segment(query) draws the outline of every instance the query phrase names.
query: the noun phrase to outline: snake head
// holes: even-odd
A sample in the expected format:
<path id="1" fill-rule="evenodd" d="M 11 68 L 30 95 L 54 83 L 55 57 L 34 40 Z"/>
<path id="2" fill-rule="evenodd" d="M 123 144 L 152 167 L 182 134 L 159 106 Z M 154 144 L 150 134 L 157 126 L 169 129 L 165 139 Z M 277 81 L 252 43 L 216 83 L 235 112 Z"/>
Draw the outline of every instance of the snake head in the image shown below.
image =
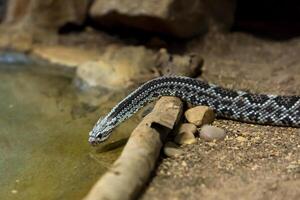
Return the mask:
<path id="1" fill-rule="evenodd" d="M 116 121 L 118 121 L 114 118 L 111 119 L 107 117 L 103 118 L 100 118 L 92 130 L 89 134 L 89 140 L 88 138 L 89 143 L 93 145 L 94 146 L 104 141 L 109 137 L 111 133 L 113 128 L 116 126 Z"/>

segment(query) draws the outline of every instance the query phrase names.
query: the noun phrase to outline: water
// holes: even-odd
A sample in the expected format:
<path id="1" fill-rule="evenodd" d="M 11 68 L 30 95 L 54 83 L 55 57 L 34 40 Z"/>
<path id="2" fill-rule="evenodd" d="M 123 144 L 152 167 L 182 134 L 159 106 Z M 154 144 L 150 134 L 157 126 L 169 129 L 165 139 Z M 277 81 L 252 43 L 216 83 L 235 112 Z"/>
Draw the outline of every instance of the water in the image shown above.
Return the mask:
<path id="1" fill-rule="evenodd" d="M 5 67 L 0 68 L 0 195 L 1 199 L 28 199 L 33 200 L 82 199 L 86 194 L 93 184 L 118 156 L 121 151 L 121 147 L 124 142 L 100 153 L 90 146 L 87 141 L 87 135 L 100 114 L 106 113 L 121 97 L 116 97 L 108 103 L 102 103 L 100 107 L 88 105 L 87 103 L 82 103 L 82 99 L 72 86 L 71 79 L 34 72 L 23 66 L 17 67 L 13 66 Z M 124 125 L 120 130 L 128 134 L 134 126 L 134 120 Z M 124 141 L 124 134 L 115 132 L 112 141 Z"/>

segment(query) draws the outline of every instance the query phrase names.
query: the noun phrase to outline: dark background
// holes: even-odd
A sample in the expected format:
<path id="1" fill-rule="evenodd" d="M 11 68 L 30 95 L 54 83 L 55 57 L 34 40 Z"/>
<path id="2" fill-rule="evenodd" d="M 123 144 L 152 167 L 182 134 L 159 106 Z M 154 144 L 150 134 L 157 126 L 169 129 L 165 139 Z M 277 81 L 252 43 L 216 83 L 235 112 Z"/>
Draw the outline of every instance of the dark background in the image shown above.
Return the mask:
<path id="1" fill-rule="evenodd" d="M 284 39 L 300 35 L 300 0 L 288 0 L 284 1 L 276 0 L 238 0 L 237 4 L 235 16 L 235 22 L 232 28 L 233 31 L 241 31 L 252 32 L 252 33 L 276 39 Z"/>

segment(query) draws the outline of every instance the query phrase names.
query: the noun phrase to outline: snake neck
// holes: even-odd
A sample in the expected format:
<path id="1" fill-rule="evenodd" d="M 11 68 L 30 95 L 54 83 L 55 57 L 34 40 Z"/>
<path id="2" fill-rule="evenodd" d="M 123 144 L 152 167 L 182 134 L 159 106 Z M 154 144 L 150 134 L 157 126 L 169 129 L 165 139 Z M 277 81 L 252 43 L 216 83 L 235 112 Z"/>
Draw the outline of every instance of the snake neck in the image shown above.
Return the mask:
<path id="1" fill-rule="evenodd" d="M 218 117 L 259 124 L 264 124 L 282 126 L 287 126 L 300 127 L 300 96 L 284 96 L 261 94 L 255 94 L 227 89 L 196 79 L 185 77 L 175 77 L 160 77 L 147 82 L 134 91 L 123 100 L 116 106 L 112 110 L 109 114 L 109 118 L 117 118 L 117 125 L 131 116 L 146 104 L 162 96 L 175 96 L 194 105 L 205 105 L 211 107 L 215 112 Z"/>

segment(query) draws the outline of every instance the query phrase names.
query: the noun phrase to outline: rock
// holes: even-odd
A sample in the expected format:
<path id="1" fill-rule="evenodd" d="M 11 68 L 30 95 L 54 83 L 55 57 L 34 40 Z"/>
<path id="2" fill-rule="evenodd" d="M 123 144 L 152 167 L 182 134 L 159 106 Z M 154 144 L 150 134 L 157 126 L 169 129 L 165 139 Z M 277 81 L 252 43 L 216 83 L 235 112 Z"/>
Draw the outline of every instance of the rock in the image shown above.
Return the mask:
<path id="1" fill-rule="evenodd" d="M 206 141 L 221 140 L 225 138 L 226 134 L 225 135 L 225 130 L 224 130 L 220 128 L 209 125 L 205 125 L 201 128 L 200 133 L 200 138 L 205 140 Z"/>
<path id="2" fill-rule="evenodd" d="M 38 28 L 44 29 L 51 30 L 56 32 L 63 26 L 69 23 L 80 25 L 83 23 L 86 17 L 87 9 L 90 0 L 67 0 L 63 1 L 43 0 L 11 0 L 8 1 L 7 10 L 4 21 L 5 24 L 16 25 L 21 26 L 23 31 Z"/>
<path id="3" fill-rule="evenodd" d="M 28 52 L 31 50 L 33 41 L 33 37 L 30 33 L 24 32 L 20 32 L 20 30 L 11 30 L 9 27 L 8 30 L 6 26 L 1 26 L 0 29 L 0 47 L 1 49 L 17 51 L 24 52 Z"/>
<path id="4" fill-rule="evenodd" d="M 206 32 L 211 27 L 218 27 L 222 29 L 229 29 L 233 23 L 235 6 L 235 0 L 220 0 L 216 1 L 194 0 L 185 1 L 183 0 L 156 0 L 152 1 L 146 0 L 113 0 L 109 1 L 101 0 L 95 0 L 91 7 L 89 13 L 95 25 L 111 27 L 131 27 L 143 30 L 167 34 L 182 38 L 187 38 Z"/>
<path id="5" fill-rule="evenodd" d="M 72 68 L 75 68 L 79 66 L 89 62 L 89 61 L 98 59 L 101 55 L 100 52 L 98 52 L 94 50 L 85 49 L 81 48 L 77 48 L 60 45 L 35 45 L 32 51 L 32 55 L 36 56 L 45 60 L 53 64 L 63 65 L 64 66 Z"/>
<path id="6" fill-rule="evenodd" d="M 158 69 L 162 75 L 177 75 L 191 77 L 196 77 L 200 75 L 201 73 L 201 68 L 203 64 L 203 58 L 200 57 L 195 54 L 183 55 L 172 55 L 168 53 L 166 49 L 163 48 L 158 52 L 156 64 L 158 68 Z"/>
<path id="7" fill-rule="evenodd" d="M 213 122 L 215 118 L 215 116 L 214 112 L 210 107 L 204 106 L 198 106 L 191 108 L 186 111 L 185 113 L 185 117 L 187 120 L 189 122 L 194 124 L 198 127 L 199 127 L 205 124 L 209 124 Z"/>
<path id="8" fill-rule="evenodd" d="M 193 124 L 187 123 L 183 123 L 185 124 L 181 124 L 176 132 L 176 135 L 174 141 L 178 144 L 192 144 L 197 142 L 196 138 L 195 140 L 195 135 L 197 132 L 197 127 Z"/>
<path id="9" fill-rule="evenodd" d="M 183 154 L 183 151 L 180 149 L 179 148 L 175 143 L 171 142 L 167 142 L 164 147 L 163 150 L 164 154 L 169 157 L 177 157 L 182 154 Z"/>
<path id="10" fill-rule="evenodd" d="M 118 46 L 109 46 L 103 55 L 99 56 L 97 60 L 91 61 L 84 63 L 78 67 L 76 74 L 76 78 L 93 87 L 99 87 L 116 90 L 126 88 L 142 77 L 147 75 L 148 77 L 142 79 L 145 81 L 152 78 L 151 76 L 151 70 L 155 65 L 155 58 L 156 56 L 154 52 L 143 47 L 125 46 L 126 47 Z"/>
<path id="11" fill-rule="evenodd" d="M 4 18 L 4 23 L 9 23 L 11 24 L 20 21 L 25 15 L 28 9 L 29 4 L 31 0 L 9 0 L 8 2 L 7 0 L 6 11 Z"/>
<path id="12" fill-rule="evenodd" d="M 33 47 L 33 43 L 44 42 L 48 45 L 58 41 L 58 37 L 57 33 L 63 28 L 72 25 L 82 25 L 85 20 L 88 6 L 90 0 L 67 0 L 63 1 L 43 0 L 9 0 L 7 3 L 5 15 L 0 27 L 0 48 L 14 50 L 24 52 L 30 52 Z"/>

